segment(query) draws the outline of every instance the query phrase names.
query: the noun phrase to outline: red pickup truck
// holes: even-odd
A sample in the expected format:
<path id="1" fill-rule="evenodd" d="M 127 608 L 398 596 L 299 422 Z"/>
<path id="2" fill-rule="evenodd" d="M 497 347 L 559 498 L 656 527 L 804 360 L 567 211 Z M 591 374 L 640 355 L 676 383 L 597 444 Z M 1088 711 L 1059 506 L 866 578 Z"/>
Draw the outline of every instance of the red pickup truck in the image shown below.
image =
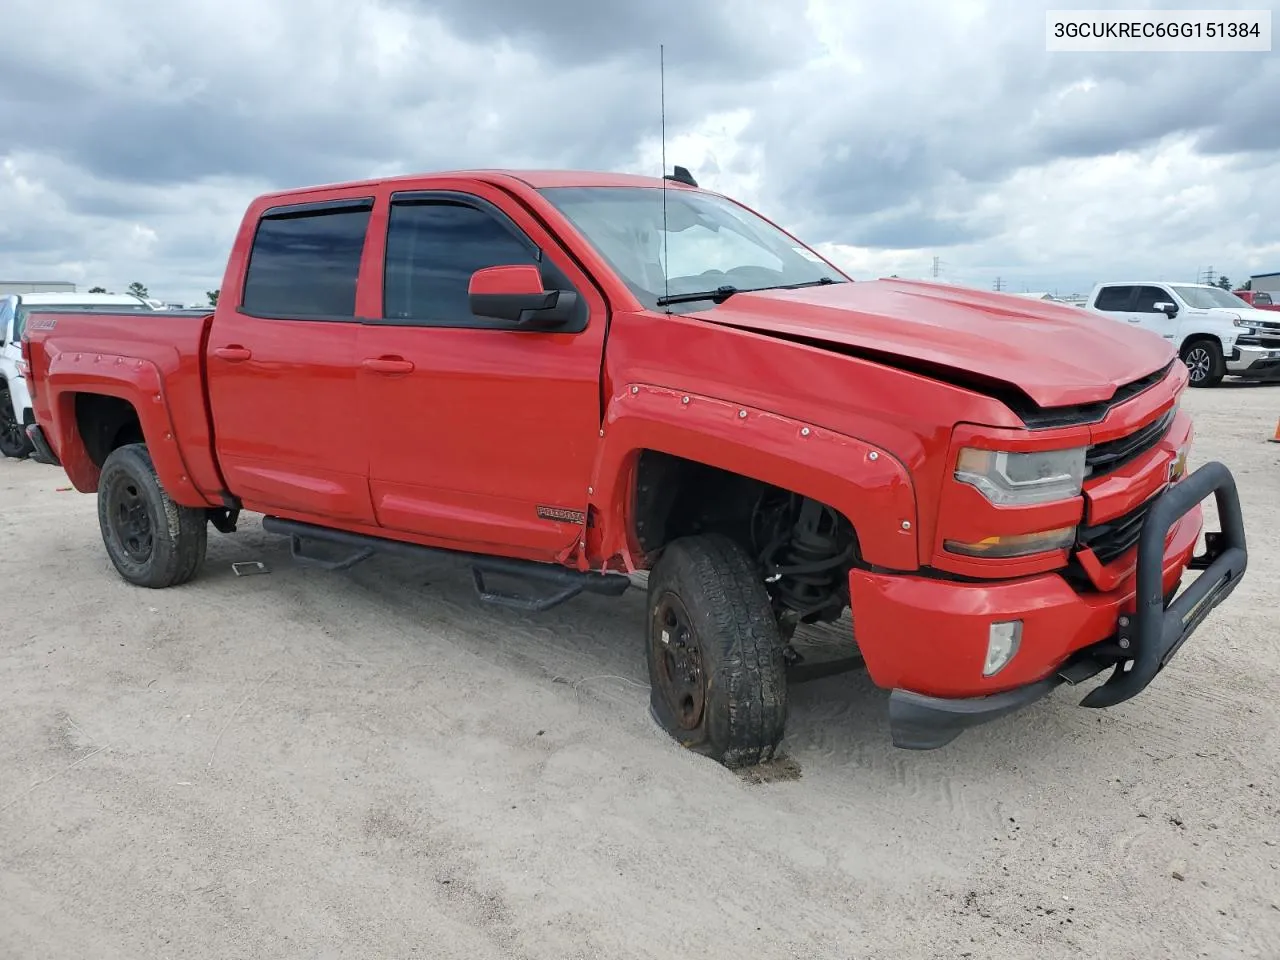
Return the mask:
<path id="1" fill-rule="evenodd" d="M 234 244 L 215 311 L 203 315 L 34 314 L 22 344 L 36 403 L 30 438 L 85 493 L 96 492 L 106 552 L 128 582 L 162 588 L 191 580 L 205 556 L 207 525 L 232 533 L 241 510 L 264 515 L 263 528 L 289 537 L 296 558 L 340 570 L 381 551 L 460 554 L 473 568 L 482 598 L 534 612 L 585 591 L 620 593 L 648 570 L 646 642 L 653 716 L 680 743 L 734 767 L 773 757 L 784 731 L 797 625 L 836 620 L 851 606 L 857 647 L 873 682 L 887 690 L 891 738 L 901 748 L 938 748 L 969 726 L 1011 712 L 1056 688 L 1112 672 L 1081 701 L 1090 708 L 1118 704 L 1143 690 L 1209 612 L 1237 586 L 1246 568 L 1246 541 L 1233 478 L 1221 463 L 1186 470 L 1193 422 L 1178 406 L 1189 376 L 1168 342 L 1069 307 L 923 281 L 855 282 L 814 250 L 737 202 L 702 188 L 681 167 L 664 179 L 594 173 L 473 171 L 389 179 L 276 193 L 252 202 Z M 1222 527 L 1195 556 L 1206 497 L 1215 496 Z M 1188 567 L 1203 573 L 1182 589 Z"/>
<path id="2" fill-rule="evenodd" d="M 1275 303 L 1270 293 L 1264 291 L 1236 290 L 1232 294 L 1243 300 L 1248 304 L 1256 309 L 1270 311 L 1280 311 L 1280 304 Z"/>

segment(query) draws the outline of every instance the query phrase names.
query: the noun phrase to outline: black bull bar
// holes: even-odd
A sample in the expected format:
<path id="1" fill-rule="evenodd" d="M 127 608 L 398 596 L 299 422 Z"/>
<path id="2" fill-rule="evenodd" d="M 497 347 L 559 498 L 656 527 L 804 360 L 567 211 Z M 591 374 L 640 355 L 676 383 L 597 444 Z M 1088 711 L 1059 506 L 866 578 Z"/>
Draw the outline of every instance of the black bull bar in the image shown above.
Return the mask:
<path id="1" fill-rule="evenodd" d="M 1145 516 L 1138 545 L 1135 608 L 1133 615 L 1121 618 L 1116 640 L 1133 659 L 1117 663 L 1111 676 L 1082 700 L 1081 706 L 1102 708 L 1116 705 L 1140 693 L 1168 663 L 1207 615 L 1236 589 L 1247 567 L 1247 549 L 1239 497 L 1233 476 L 1224 464 L 1210 461 L 1161 493 Z M 1205 533 L 1206 553 L 1192 558 L 1189 568 L 1203 572 L 1167 604 L 1163 586 L 1165 542 L 1172 525 L 1212 494 L 1215 499 L 1221 531 Z"/>

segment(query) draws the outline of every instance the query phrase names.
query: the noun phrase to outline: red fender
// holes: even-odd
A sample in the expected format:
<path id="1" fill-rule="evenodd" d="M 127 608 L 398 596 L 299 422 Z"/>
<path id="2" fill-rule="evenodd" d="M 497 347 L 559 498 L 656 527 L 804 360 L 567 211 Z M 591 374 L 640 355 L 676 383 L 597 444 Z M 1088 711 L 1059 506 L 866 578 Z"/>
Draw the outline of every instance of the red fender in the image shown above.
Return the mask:
<path id="1" fill-rule="evenodd" d="M 116 397 L 129 402 L 137 412 L 145 440 L 162 486 L 174 501 L 185 506 L 201 507 L 214 505 L 194 486 L 178 445 L 160 370 L 154 362 L 118 355 L 83 351 L 79 352 L 59 352 L 49 357 L 45 388 L 58 398 L 52 408 L 50 430 L 55 440 L 55 448 L 72 485 L 81 493 L 94 493 L 97 489 L 101 469 L 90 459 L 81 436 L 75 413 L 75 394 L 87 393 Z"/>
<path id="2" fill-rule="evenodd" d="M 634 472 L 640 453 L 647 449 L 674 455 L 766 482 L 825 503 L 843 514 L 857 531 L 863 560 L 874 565 L 902 571 L 918 569 L 915 496 L 907 468 L 888 452 L 856 439 L 763 410 L 655 386 L 632 383 L 612 399 L 608 407 L 602 441 L 593 472 L 592 506 L 605 516 L 599 540 L 592 544 L 592 555 L 610 560 L 619 557 L 627 570 L 644 567 L 643 554 L 634 538 L 632 518 Z"/>

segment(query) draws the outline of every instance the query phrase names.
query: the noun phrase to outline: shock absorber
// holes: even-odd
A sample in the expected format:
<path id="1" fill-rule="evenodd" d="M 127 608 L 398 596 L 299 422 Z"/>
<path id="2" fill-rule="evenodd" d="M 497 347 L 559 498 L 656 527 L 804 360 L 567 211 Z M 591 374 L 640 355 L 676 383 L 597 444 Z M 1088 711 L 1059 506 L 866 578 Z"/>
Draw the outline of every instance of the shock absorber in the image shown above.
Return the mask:
<path id="1" fill-rule="evenodd" d="M 853 557 L 854 546 L 850 535 L 843 529 L 840 516 L 832 509 L 812 499 L 796 497 L 784 515 L 794 517 L 791 523 L 783 525 L 765 553 L 766 582 L 770 584 L 776 601 L 799 622 L 808 618 L 837 617 L 845 604 L 845 566 Z M 793 508 L 796 499 L 800 501 L 798 511 Z"/>

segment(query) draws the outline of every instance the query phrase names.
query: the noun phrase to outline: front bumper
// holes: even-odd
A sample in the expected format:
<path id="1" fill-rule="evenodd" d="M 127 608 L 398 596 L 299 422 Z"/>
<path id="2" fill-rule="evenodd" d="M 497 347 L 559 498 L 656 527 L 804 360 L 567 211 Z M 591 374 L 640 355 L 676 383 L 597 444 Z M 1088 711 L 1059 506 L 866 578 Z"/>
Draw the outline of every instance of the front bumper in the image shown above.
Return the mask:
<path id="1" fill-rule="evenodd" d="M 1156 498 L 1145 518 L 1136 553 L 1136 578 L 1107 593 L 1077 593 L 1057 574 L 988 585 L 853 572 L 851 592 L 858 642 L 873 681 L 892 690 L 889 705 L 891 734 L 896 747 L 928 750 L 945 745 L 967 728 L 1021 709 L 1064 683 L 1078 684 L 1114 666 L 1112 676 L 1082 699 L 1082 706 L 1106 708 L 1141 693 L 1209 613 L 1235 589 L 1246 568 L 1247 552 L 1238 496 L 1231 473 L 1221 463 L 1207 463 Z M 989 679 L 980 672 L 991 622 L 1020 618 L 1024 624 L 1022 645 L 1006 667 Z M 1202 526 L 1200 502 L 1213 494 L 1223 530 L 1206 534 L 1206 554 L 1192 556 Z M 1187 567 L 1203 571 L 1184 591 L 1178 588 Z"/>
<path id="2" fill-rule="evenodd" d="M 1226 367 L 1228 375 L 1255 379 L 1271 379 L 1280 377 L 1280 348 L 1238 344 L 1226 362 Z"/>

